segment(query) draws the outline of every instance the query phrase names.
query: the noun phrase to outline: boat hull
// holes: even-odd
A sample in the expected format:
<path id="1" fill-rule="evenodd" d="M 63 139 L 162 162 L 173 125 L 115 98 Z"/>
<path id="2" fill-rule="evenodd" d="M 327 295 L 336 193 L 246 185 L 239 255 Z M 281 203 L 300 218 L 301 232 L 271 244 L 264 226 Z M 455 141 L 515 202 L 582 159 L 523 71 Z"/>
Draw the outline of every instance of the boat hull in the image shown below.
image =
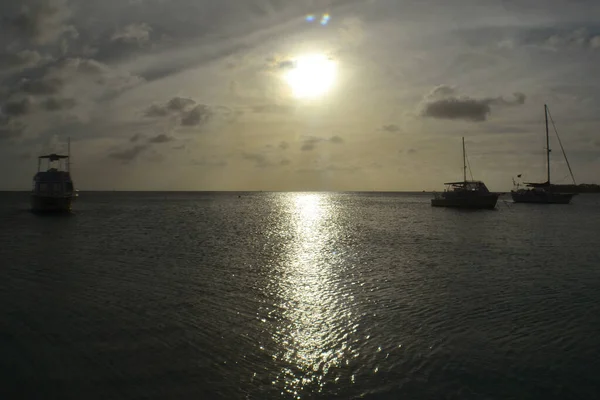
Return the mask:
<path id="1" fill-rule="evenodd" d="M 31 195 L 31 211 L 39 213 L 67 213 L 71 212 L 72 204 L 73 199 L 72 196 L 65 196 L 61 197 L 55 196 L 49 196 Z"/>
<path id="2" fill-rule="evenodd" d="M 459 197 L 440 197 L 431 199 L 431 206 L 436 207 L 462 208 L 465 209 L 495 209 L 499 194 L 489 194 L 487 195 L 483 195 Z"/>
<path id="3" fill-rule="evenodd" d="M 527 191 L 511 191 L 511 195 L 513 202 L 518 203 L 547 204 L 569 204 L 575 194 L 573 193 L 557 193 L 553 192 L 541 191 L 525 190 Z"/>

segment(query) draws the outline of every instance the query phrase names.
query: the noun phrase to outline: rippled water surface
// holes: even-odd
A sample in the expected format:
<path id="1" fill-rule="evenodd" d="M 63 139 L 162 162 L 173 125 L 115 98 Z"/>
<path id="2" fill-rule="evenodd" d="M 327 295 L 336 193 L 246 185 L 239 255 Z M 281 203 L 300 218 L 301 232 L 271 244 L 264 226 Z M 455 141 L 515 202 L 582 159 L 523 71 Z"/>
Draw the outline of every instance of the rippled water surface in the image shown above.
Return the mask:
<path id="1" fill-rule="evenodd" d="M 27 212 L 27 194 L 5 193 L 0 195 L 0 398 L 113 399 L 217 399 L 323 398 L 456 399 L 590 399 L 600 396 L 600 195 L 579 195 L 569 206 L 522 205 L 501 201 L 496 211 L 465 212 L 430 207 L 428 194 L 319 193 L 82 193 L 71 217 L 40 217 Z"/>

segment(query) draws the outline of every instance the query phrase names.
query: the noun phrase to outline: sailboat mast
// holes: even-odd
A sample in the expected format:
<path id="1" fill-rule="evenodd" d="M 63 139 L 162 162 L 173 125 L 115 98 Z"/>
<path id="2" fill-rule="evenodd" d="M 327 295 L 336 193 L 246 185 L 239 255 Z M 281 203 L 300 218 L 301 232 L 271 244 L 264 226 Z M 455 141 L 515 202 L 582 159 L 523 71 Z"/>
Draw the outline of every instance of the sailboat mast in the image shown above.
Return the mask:
<path id="1" fill-rule="evenodd" d="M 550 184 L 550 154 L 551 150 L 549 146 L 549 138 L 548 119 L 548 115 L 547 106 L 548 105 L 544 104 L 545 119 L 546 139 L 546 152 L 547 174 L 547 182 L 549 186 Z"/>
<path id="2" fill-rule="evenodd" d="M 68 139 L 68 146 L 67 157 L 68 155 L 67 162 L 67 171 L 70 172 L 70 166 L 71 162 L 70 155 L 70 136 Z"/>
<path id="3" fill-rule="evenodd" d="M 464 141 L 464 137 L 462 137 L 462 142 L 463 160 L 463 181 L 465 182 L 467 181 L 466 176 L 466 168 L 467 168 L 466 164 L 465 145 Z"/>

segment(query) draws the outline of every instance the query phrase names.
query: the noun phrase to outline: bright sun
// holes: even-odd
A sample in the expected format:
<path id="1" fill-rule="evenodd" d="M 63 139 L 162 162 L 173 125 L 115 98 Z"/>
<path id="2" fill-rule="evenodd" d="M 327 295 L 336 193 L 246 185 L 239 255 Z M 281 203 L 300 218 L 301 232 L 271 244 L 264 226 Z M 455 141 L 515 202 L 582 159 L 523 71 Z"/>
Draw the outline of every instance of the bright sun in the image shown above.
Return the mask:
<path id="1" fill-rule="evenodd" d="M 324 55 L 308 55 L 297 58 L 293 60 L 293 67 L 285 74 L 284 79 L 290 86 L 295 97 L 300 98 L 311 98 L 320 96 L 326 93 L 332 87 L 335 80 L 336 72 L 336 63 L 328 57 Z"/>

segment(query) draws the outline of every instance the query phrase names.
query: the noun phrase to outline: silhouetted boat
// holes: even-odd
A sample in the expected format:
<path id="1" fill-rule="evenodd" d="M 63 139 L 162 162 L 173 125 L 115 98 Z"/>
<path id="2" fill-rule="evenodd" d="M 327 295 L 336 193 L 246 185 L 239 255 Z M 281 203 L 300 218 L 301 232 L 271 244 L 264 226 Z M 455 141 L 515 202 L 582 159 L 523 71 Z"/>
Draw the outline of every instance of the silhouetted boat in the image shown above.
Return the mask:
<path id="1" fill-rule="evenodd" d="M 569 204 L 572 198 L 577 193 L 570 193 L 560 192 L 560 189 L 551 185 L 550 176 L 550 154 L 551 150 L 549 144 L 548 116 L 549 112 L 547 105 L 544 105 L 545 119 L 546 141 L 546 155 L 547 177 L 546 182 L 539 183 L 523 182 L 527 188 L 519 188 L 520 184 L 515 184 L 516 188 L 511 191 L 511 197 L 515 203 L 559 204 Z M 574 184 L 575 180 L 569 163 L 557 133 L 558 140 Z"/>
<path id="2" fill-rule="evenodd" d="M 435 207 L 447 207 L 477 209 L 494 209 L 496 205 L 500 193 L 496 193 L 490 192 L 486 186 L 482 181 L 470 180 L 466 180 L 466 156 L 464 138 L 462 138 L 463 150 L 463 181 L 455 182 L 445 183 L 448 187 L 444 192 L 438 193 L 434 193 L 434 197 L 431 201 L 431 205 Z"/>
<path id="3" fill-rule="evenodd" d="M 33 212 L 70 212 L 73 202 L 77 196 L 70 173 L 70 139 L 68 149 L 68 155 L 53 154 L 38 156 L 38 171 L 34 177 L 34 184 L 31 195 L 31 207 Z M 44 172 L 41 169 L 43 159 L 47 161 L 47 168 Z"/>

